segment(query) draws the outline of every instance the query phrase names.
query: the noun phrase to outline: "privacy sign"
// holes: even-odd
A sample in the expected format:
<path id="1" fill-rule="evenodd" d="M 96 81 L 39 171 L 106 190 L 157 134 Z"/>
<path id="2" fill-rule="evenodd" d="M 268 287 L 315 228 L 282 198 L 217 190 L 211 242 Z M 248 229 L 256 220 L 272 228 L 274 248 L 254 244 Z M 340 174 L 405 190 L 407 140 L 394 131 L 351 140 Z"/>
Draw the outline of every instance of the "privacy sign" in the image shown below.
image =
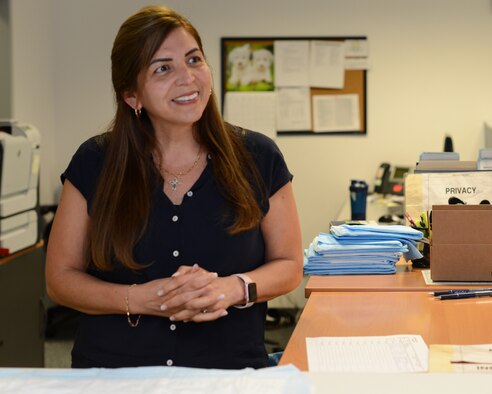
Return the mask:
<path id="1" fill-rule="evenodd" d="M 432 205 L 466 204 L 473 205 L 492 203 L 492 171 L 472 171 L 468 172 L 451 173 L 446 172 L 415 174 L 409 174 L 405 180 L 405 201 L 406 209 L 412 217 L 417 217 L 423 212 L 432 210 Z"/>

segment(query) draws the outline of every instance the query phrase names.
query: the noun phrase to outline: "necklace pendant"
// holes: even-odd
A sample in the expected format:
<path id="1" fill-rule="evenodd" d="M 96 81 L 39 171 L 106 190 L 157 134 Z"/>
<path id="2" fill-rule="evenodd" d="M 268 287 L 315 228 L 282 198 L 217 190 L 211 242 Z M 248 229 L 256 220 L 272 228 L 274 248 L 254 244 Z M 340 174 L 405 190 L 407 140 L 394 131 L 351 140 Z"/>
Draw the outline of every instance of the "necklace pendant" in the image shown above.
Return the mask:
<path id="1" fill-rule="evenodd" d="M 170 185 L 173 192 L 175 192 L 178 186 L 182 183 L 178 177 L 174 176 L 171 180 L 168 181 L 169 185 Z"/>

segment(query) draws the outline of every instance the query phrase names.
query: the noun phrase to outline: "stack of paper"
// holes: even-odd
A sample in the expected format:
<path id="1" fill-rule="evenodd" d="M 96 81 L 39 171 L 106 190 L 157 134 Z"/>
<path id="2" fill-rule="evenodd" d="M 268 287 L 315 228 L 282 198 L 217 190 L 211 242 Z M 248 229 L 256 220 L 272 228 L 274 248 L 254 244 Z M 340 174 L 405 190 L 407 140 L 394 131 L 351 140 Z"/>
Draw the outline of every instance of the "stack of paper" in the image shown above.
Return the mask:
<path id="1" fill-rule="evenodd" d="M 476 171 L 477 169 L 477 161 L 448 160 L 422 160 L 417 163 L 413 173 L 441 172 L 453 172 Z"/>
<path id="2" fill-rule="evenodd" d="M 304 273 L 312 275 L 336 275 L 359 274 L 391 274 L 396 272 L 395 263 L 404 255 L 406 259 L 414 259 L 423 257 L 416 247 L 416 241 L 421 240 L 423 236 L 421 232 L 406 226 L 398 225 L 342 225 L 331 227 L 329 234 L 321 232 L 313 241 L 305 251 L 304 258 Z"/>
<path id="3" fill-rule="evenodd" d="M 478 169 L 481 170 L 492 170 L 492 148 L 482 148 L 484 149 L 480 149 L 477 164 Z"/>
<path id="4" fill-rule="evenodd" d="M 460 160 L 459 152 L 422 152 L 419 157 L 419 159 L 414 170 L 414 173 L 441 172 L 452 172 L 475 171 L 477 170 L 477 161 L 464 161 Z"/>
<path id="5" fill-rule="evenodd" d="M 460 156 L 458 152 L 421 152 L 419 159 L 420 161 L 435 160 L 460 160 Z"/>

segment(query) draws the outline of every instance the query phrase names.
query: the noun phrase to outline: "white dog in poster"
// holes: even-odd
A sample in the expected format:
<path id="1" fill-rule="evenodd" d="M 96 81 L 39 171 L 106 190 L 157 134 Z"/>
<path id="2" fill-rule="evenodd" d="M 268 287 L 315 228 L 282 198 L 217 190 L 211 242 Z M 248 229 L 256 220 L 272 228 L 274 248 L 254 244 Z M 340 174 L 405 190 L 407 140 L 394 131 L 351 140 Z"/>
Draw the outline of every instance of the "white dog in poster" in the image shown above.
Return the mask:
<path id="1" fill-rule="evenodd" d="M 249 74 L 251 61 L 250 59 L 251 55 L 250 44 L 246 44 L 239 47 L 232 49 L 228 55 L 228 60 L 231 65 L 231 74 L 229 78 L 228 82 L 234 85 L 238 84 L 243 85 L 248 84 L 248 79 L 247 75 Z"/>
<path id="2" fill-rule="evenodd" d="M 270 68 L 273 61 L 273 53 L 266 49 L 259 49 L 252 52 L 252 57 L 251 68 L 248 77 L 248 83 L 258 83 L 262 82 L 271 83 L 272 81 L 272 77 Z"/>

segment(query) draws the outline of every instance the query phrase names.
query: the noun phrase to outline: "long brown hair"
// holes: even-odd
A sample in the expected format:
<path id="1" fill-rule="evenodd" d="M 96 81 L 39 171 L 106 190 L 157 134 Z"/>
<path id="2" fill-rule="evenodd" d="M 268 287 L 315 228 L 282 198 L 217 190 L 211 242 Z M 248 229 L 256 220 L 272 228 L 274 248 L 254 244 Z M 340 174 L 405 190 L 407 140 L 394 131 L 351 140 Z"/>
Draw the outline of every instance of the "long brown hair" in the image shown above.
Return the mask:
<path id="1" fill-rule="evenodd" d="M 133 247 L 142 235 L 148 222 L 153 184 L 157 172 L 151 157 L 157 146 L 154 130 L 144 109 L 139 118 L 124 100 L 124 93 L 136 91 L 139 73 L 148 66 L 153 56 L 170 32 L 179 27 L 183 27 L 193 36 L 203 53 L 202 41 L 198 33 L 188 20 L 165 6 L 150 6 L 142 9 L 123 23 L 114 41 L 111 57 L 112 67 L 112 79 L 117 108 L 114 118 L 106 134 L 101 135 L 105 148 L 105 159 L 91 212 L 90 253 L 90 264 L 100 270 L 111 270 L 113 257 L 130 270 L 144 267 L 133 259 Z M 233 209 L 234 221 L 228 232 L 234 234 L 251 229 L 259 225 L 262 215 L 255 193 L 262 190 L 260 178 L 251 156 L 244 146 L 243 136 L 222 120 L 214 94 L 212 94 L 201 118 L 195 125 L 196 137 L 212 156 L 212 168 L 215 179 L 222 193 Z"/>

